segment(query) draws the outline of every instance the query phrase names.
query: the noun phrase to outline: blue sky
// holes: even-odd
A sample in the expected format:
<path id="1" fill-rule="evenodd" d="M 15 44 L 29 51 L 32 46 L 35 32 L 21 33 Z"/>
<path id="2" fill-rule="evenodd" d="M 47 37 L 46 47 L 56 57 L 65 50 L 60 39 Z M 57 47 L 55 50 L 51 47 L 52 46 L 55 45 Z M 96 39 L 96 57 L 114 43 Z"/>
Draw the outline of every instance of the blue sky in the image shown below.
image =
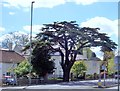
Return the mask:
<path id="1" fill-rule="evenodd" d="M 33 22 L 33 35 L 34 35 L 39 32 L 39 30 L 42 26 L 42 24 L 51 23 L 52 23 L 55 21 L 65 21 L 63 20 L 69 21 L 74 20 L 82 27 L 97 27 L 101 28 L 100 32 L 103 32 L 109 34 L 107 35 L 111 37 L 111 39 L 117 43 L 118 43 L 118 3 L 117 1 L 119 0 L 110 0 L 103 2 L 98 1 L 100 0 L 33 0 L 35 1 L 34 5 Z M 11 32 L 19 31 L 23 33 L 28 33 L 29 35 L 30 27 L 30 7 L 32 0 L 3 0 L 0 3 L 2 5 L 0 8 L 0 21 L 1 19 L 0 28 L 0 40 L 2 40 L 4 34 Z"/>

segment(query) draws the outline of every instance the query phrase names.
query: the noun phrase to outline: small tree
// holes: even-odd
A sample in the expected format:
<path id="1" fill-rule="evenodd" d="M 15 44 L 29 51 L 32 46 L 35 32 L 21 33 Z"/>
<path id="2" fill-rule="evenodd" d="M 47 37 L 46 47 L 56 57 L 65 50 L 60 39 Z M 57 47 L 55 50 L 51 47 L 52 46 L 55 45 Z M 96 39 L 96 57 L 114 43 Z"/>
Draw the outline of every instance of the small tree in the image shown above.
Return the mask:
<path id="1" fill-rule="evenodd" d="M 78 76 L 83 74 L 83 72 L 87 70 L 87 68 L 84 62 L 85 61 L 76 61 L 73 65 L 71 69 L 71 72 L 75 74 L 76 76 L 77 78 Z"/>
<path id="2" fill-rule="evenodd" d="M 26 60 L 22 61 L 14 70 L 14 71 L 17 75 L 18 77 L 23 76 L 28 74 L 31 67 L 30 63 Z"/>
<path id="3" fill-rule="evenodd" d="M 110 63 L 112 63 L 112 62 L 110 62 L 110 60 L 113 61 L 111 60 L 112 59 L 114 58 L 114 53 L 113 53 L 113 49 L 109 48 L 109 46 L 101 47 L 101 50 L 103 52 L 103 64 L 101 64 L 106 66 L 106 69 L 107 69 L 106 71 L 108 72 L 110 67 L 109 65 L 110 65 Z M 109 62 L 110 62 L 110 63 Z M 108 66 L 109 66 L 109 67 Z"/>
<path id="4" fill-rule="evenodd" d="M 108 62 L 107 60 L 108 64 L 107 66 L 108 72 L 109 76 L 110 75 L 114 73 L 115 73 L 115 69 L 114 56 L 113 52 L 107 52 L 107 54 L 109 57 Z"/>

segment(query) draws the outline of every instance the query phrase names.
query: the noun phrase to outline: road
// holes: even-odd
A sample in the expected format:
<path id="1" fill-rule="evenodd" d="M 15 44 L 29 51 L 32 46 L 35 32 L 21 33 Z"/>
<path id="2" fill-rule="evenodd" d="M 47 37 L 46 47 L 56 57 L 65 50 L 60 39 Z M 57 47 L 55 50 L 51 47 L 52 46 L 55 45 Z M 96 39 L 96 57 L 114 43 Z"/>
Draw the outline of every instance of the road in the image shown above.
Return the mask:
<path id="1" fill-rule="evenodd" d="M 61 86 L 57 84 L 55 85 L 56 84 L 52 85 L 44 85 L 30 86 L 17 87 L 13 87 L 5 88 L 1 91 L 118 91 L 117 88 L 118 87 L 106 88 L 94 88 L 90 86 Z"/>
<path id="2" fill-rule="evenodd" d="M 98 87 L 97 84 L 98 80 L 93 80 L 79 81 L 73 81 L 66 83 L 68 82 L 64 82 L 57 84 L 52 84 L 40 85 L 26 86 L 20 86 L 10 87 L 6 87 L 0 88 L 0 89 L 4 89 L 1 91 L 19 91 L 17 90 L 22 91 L 31 91 L 29 90 L 34 91 L 38 90 L 41 91 L 67 91 L 65 90 L 70 91 L 70 90 L 73 91 L 79 91 L 80 88 L 80 91 L 83 91 L 81 90 L 86 91 L 118 91 L 117 88 L 116 84 L 115 83 L 116 81 L 112 79 L 108 79 L 110 80 L 106 80 L 106 85 L 109 86 L 111 86 L 109 87 L 111 88 L 96 88 Z M 114 84 L 115 87 L 111 87 L 112 86 L 113 86 Z M 102 82 L 103 84 L 103 79 Z"/>

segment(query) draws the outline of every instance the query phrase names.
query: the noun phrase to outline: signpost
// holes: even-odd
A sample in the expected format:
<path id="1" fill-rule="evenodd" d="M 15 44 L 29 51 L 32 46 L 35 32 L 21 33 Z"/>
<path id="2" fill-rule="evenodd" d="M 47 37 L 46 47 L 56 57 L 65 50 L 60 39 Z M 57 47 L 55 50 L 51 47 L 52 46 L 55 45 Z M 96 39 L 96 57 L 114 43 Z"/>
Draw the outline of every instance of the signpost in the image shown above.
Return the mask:
<path id="1" fill-rule="evenodd" d="M 104 85 L 105 87 L 105 83 L 106 75 L 106 68 L 105 64 L 103 65 L 102 66 L 102 70 L 104 70 Z"/>
<path id="2" fill-rule="evenodd" d="M 119 73 L 120 69 L 120 66 L 119 68 L 120 64 L 120 60 L 119 62 L 120 58 L 120 56 L 118 55 L 119 56 L 115 56 L 115 60 L 114 58 L 116 66 L 118 75 L 117 77 L 118 79 L 118 91 L 119 91 L 119 77 L 120 71 Z"/>

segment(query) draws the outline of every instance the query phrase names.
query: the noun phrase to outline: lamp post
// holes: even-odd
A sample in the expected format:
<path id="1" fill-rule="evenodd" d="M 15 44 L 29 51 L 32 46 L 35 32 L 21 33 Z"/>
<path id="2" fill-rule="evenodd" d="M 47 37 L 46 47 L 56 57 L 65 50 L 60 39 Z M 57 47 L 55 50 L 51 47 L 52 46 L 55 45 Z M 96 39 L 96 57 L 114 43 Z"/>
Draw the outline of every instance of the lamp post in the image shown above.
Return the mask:
<path id="1" fill-rule="evenodd" d="M 31 65 L 31 63 L 32 51 L 32 26 L 33 14 L 33 4 L 36 2 L 32 1 L 31 4 L 31 21 L 30 34 L 30 60 L 29 61 Z M 29 77 L 29 84 L 31 84 L 31 77 Z M 31 67 L 30 69 L 30 75 L 31 73 Z"/>

